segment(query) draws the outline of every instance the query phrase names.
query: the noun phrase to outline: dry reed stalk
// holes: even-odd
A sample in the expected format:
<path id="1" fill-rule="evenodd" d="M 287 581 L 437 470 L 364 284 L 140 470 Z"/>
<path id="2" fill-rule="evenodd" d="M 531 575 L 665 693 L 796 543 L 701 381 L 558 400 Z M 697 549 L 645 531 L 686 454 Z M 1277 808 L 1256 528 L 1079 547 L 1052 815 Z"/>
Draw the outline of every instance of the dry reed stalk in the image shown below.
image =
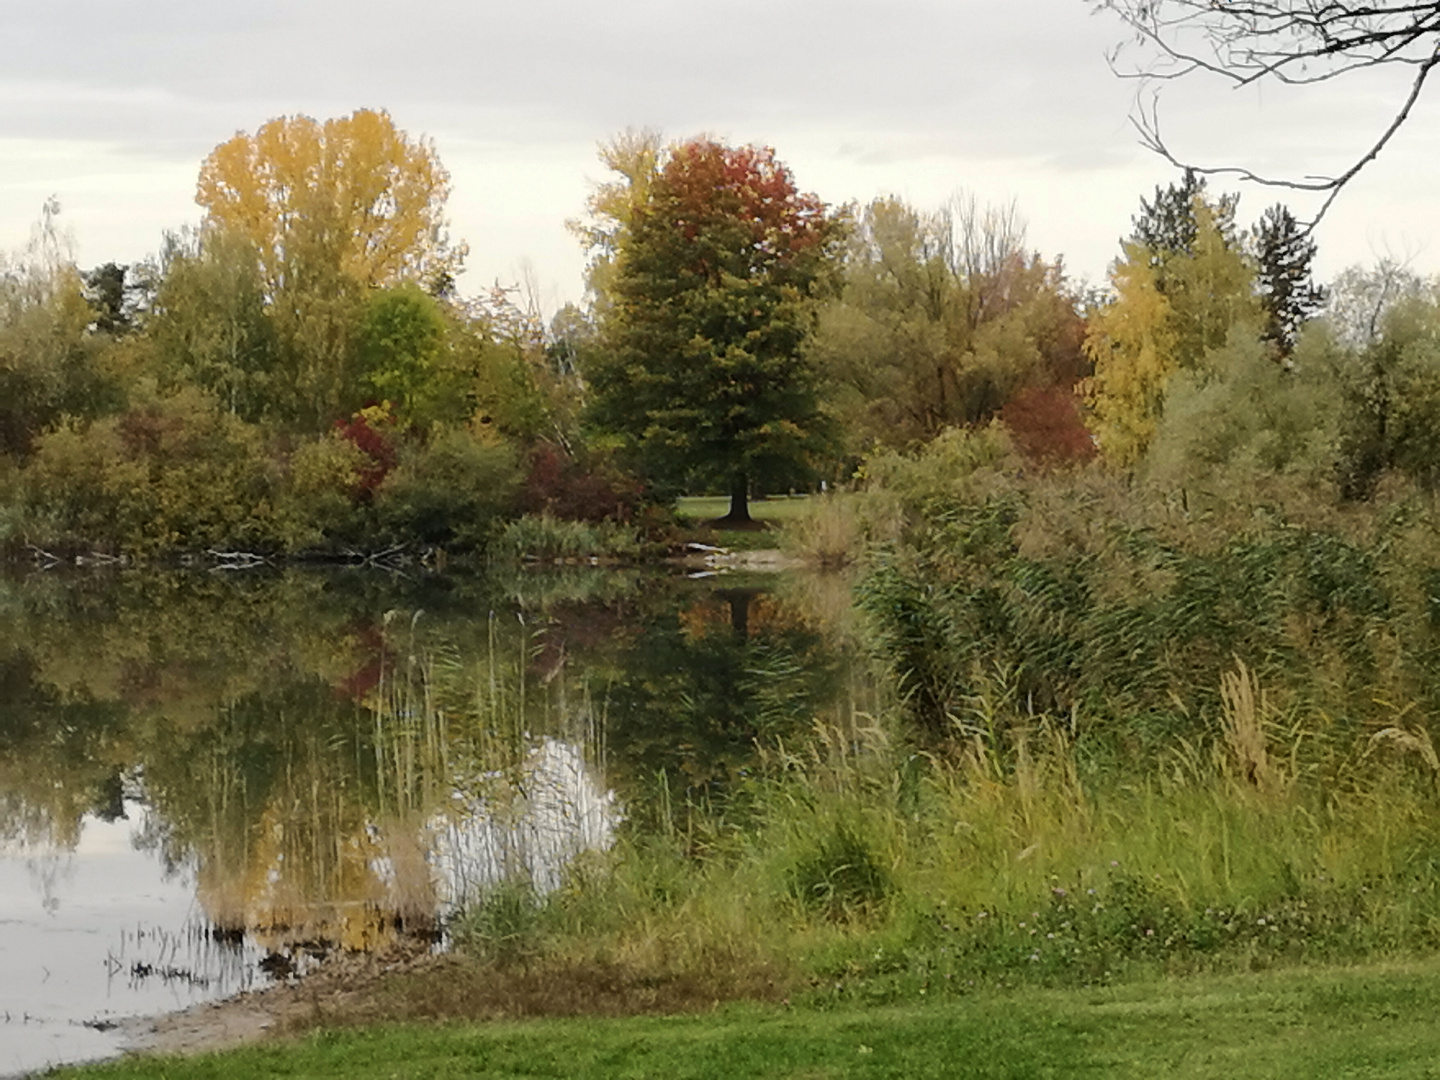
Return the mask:
<path id="1" fill-rule="evenodd" d="M 1237 658 L 1236 669 L 1221 676 L 1222 726 L 1225 741 L 1241 774 L 1250 785 L 1263 792 L 1273 791 L 1278 785 L 1280 777 L 1272 765 L 1267 749 L 1264 725 L 1268 702 L 1255 677 L 1243 661 Z"/>
<path id="2" fill-rule="evenodd" d="M 1388 744 L 1403 752 L 1417 753 L 1434 774 L 1440 774 L 1440 759 L 1428 732 L 1422 728 L 1412 730 L 1395 726 L 1391 726 L 1376 732 L 1369 740 L 1372 747 L 1383 743 Z"/>

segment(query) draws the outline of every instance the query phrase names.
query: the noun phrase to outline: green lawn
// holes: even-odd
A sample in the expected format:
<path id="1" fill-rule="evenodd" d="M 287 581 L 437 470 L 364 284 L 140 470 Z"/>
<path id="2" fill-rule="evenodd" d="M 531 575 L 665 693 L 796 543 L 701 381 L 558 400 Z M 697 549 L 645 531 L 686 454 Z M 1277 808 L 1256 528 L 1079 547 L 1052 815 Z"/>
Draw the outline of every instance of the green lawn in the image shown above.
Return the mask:
<path id="1" fill-rule="evenodd" d="M 139 1059 L 62 1075 L 94 1077 L 234 1078 L 264 1076 L 375 1078 L 408 1077 L 699 1078 L 705 1077 L 872 1078 L 1210 1077 L 1253 1078 L 1440 1077 L 1440 963 L 1311 970 L 1191 979 L 1096 990 L 997 992 L 916 1005 L 819 1011 L 743 1005 L 699 1017 L 598 1019 L 434 1027 L 412 1026 L 313 1034 L 298 1042 L 195 1059 Z"/>
<path id="2" fill-rule="evenodd" d="M 754 532 L 727 530 L 712 530 L 708 542 L 733 551 L 766 550 L 780 547 L 779 529 L 805 514 L 810 505 L 811 496 L 804 495 L 793 497 L 779 496 L 750 502 L 749 507 L 752 518 L 770 524 L 770 530 Z M 696 527 L 722 517 L 729 511 L 729 496 L 691 496 L 678 499 L 675 513 L 683 521 Z"/>
<path id="3" fill-rule="evenodd" d="M 778 496 L 761 500 L 752 500 L 749 505 L 751 517 L 757 520 L 781 524 L 794 519 L 803 514 L 810 500 L 809 496 L 792 497 Z M 730 504 L 729 496 L 692 496 L 679 499 L 676 508 L 676 514 L 682 518 L 700 521 L 707 521 L 722 517 L 728 512 Z"/>

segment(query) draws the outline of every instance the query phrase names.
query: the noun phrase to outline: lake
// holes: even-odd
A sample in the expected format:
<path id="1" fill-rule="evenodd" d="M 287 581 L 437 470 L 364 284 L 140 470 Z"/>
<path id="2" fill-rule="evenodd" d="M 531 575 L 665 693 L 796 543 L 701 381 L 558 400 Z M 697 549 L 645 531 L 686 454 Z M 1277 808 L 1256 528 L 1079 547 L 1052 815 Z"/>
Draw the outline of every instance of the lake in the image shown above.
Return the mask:
<path id="1" fill-rule="evenodd" d="M 500 882 L 524 881 L 542 893 L 558 886 L 576 857 L 607 848 L 620 830 L 672 828 L 694 809 L 740 813 L 757 746 L 808 733 L 817 716 L 849 724 L 873 706 L 845 626 L 848 594 L 842 581 L 793 574 L 695 577 L 669 572 L 568 567 L 463 576 L 331 569 L 212 571 L 19 572 L 0 577 L 0 968 L 0 1076 L 117 1052 L 119 1019 L 185 1007 L 287 978 L 337 951 L 373 950 L 397 943 L 443 949 L 447 916 Z"/>

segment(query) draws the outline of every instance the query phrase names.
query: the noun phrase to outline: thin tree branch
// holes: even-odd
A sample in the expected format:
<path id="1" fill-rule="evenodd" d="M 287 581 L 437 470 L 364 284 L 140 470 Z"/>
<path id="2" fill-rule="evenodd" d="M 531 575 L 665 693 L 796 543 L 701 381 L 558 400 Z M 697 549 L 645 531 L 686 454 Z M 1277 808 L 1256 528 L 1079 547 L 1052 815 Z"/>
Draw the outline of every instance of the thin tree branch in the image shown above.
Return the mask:
<path id="1" fill-rule="evenodd" d="M 1175 165 L 1203 175 L 1234 177 L 1246 182 L 1325 195 L 1315 215 L 1302 225 L 1308 232 L 1323 218 L 1343 188 L 1382 152 L 1410 116 L 1432 71 L 1440 62 L 1440 2 L 1411 3 L 1382 0 L 1356 4 L 1345 0 L 1254 0 L 1238 3 L 1221 0 L 1090 0 L 1098 9 L 1113 11 L 1135 32 L 1135 43 L 1154 49 L 1154 58 L 1129 70 L 1120 67 L 1121 46 L 1106 57 L 1116 76 L 1141 80 L 1142 84 L 1174 82 L 1203 72 L 1224 79 L 1238 89 L 1268 80 L 1291 86 L 1313 85 L 1367 69 L 1398 65 L 1415 68 L 1406 96 L 1385 129 L 1347 169 L 1335 176 L 1309 175 L 1299 179 L 1260 174 L 1242 166 L 1203 167 L 1181 159 L 1165 144 L 1159 120 L 1159 89 L 1146 101 L 1139 92 L 1131 119 L 1143 146 Z"/>

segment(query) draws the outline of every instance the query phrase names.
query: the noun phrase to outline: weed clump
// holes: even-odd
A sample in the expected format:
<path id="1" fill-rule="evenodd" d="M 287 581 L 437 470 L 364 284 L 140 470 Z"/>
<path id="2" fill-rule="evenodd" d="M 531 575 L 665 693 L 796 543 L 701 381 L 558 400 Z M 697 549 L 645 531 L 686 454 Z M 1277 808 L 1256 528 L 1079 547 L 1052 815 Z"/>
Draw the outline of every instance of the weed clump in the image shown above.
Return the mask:
<path id="1" fill-rule="evenodd" d="M 786 874 L 788 893 L 806 908 L 833 920 L 874 912 L 891 892 L 892 882 L 889 874 L 861 828 L 854 822 L 841 819 L 824 829 L 809 848 L 800 854 Z"/>

